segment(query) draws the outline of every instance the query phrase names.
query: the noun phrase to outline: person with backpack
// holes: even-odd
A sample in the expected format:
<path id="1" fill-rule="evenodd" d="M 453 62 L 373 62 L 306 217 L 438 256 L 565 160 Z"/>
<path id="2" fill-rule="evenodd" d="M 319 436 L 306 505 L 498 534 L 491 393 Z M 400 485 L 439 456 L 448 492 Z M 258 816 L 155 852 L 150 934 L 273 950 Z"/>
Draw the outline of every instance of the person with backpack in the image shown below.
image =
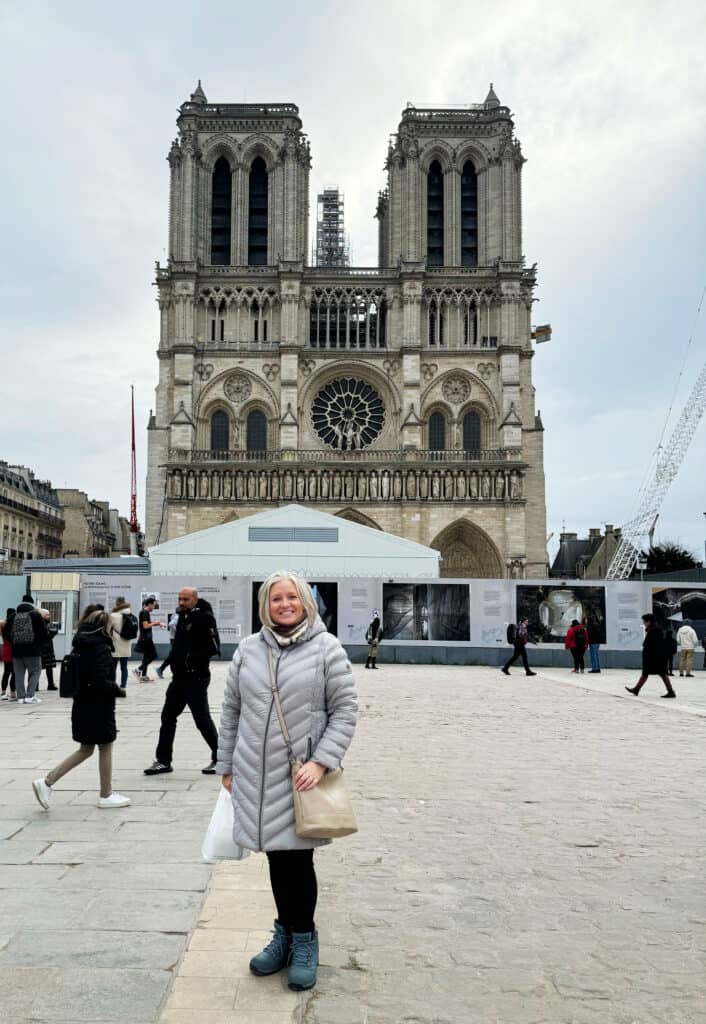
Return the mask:
<path id="1" fill-rule="evenodd" d="M 114 606 L 110 614 L 111 628 L 111 636 L 114 648 L 113 655 L 115 667 L 115 677 L 117 682 L 118 667 L 120 670 L 120 685 L 123 690 L 127 688 L 128 672 L 128 662 L 132 652 L 132 642 L 137 638 L 139 630 L 138 620 L 124 596 L 118 596 L 115 601 Z"/>
<path id="2" fill-rule="evenodd" d="M 571 672 L 575 673 L 584 673 L 584 657 L 588 644 L 588 637 L 586 629 L 577 619 L 573 619 L 565 638 L 565 648 L 570 651 L 573 659 L 574 667 Z"/>
<path id="3" fill-rule="evenodd" d="M 2 690 L 0 697 L 0 701 L 16 701 L 16 690 L 13 666 L 12 649 L 9 637 L 9 631 L 6 631 L 6 627 L 7 617 L 15 610 L 8 608 L 6 614 L 6 619 L 0 623 L 0 635 L 2 638 L 2 646 L 0 655 L 3 669 L 1 686 Z M 8 696 L 8 683 L 10 691 Z"/>
<path id="4" fill-rule="evenodd" d="M 526 649 L 527 644 L 530 640 L 528 628 L 529 621 L 527 617 L 522 617 L 517 625 L 510 623 L 507 628 L 507 642 L 513 646 L 513 653 L 511 657 L 500 670 L 506 675 L 510 675 L 510 667 L 519 657 L 523 661 L 526 676 L 535 676 L 536 674 L 530 668 L 528 661 Z"/>
<path id="5" fill-rule="evenodd" d="M 111 634 L 112 627 L 110 617 L 107 612 L 93 610 L 81 618 L 73 642 L 73 654 L 78 656 L 78 687 L 74 693 L 71 718 L 73 739 L 81 746 L 43 777 L 33 781 L 32 785 L 37 800 L 45 810 L 49 810 L 52 787 L 66 774 L 93 755 L 96 744 L 99 750 L 100 790 L 96 805 L 102 809 L 124 808 L 131 803 L 131 799 L 112 790 L 112 752 L 117 733 L 115 713 L 115 696 L 125 696 L 125 692 L 116 685 Z"/>
<path id="6" fill-rule="evenodd" d="M 382 632 L 380 620 L 376 611 L 366 631 L 366 640 L 369 646 L 365 669 L 377 669 L 376 662 L 378 647 L 382 639 Z"/>
<path id="7" fill-rule="evenodd" d="M 38 704 L 42 701 L 35 695 L 41 671 L 41 657 L 42 647 L 48 635 L 43 617 L 34 607 L 32 595 L 25 595 L 15 611 L 6 619 L 6 628 L 12 647 L 13 663 L 18 703 L 25 704 Z M 27 679 L 27 686 L 25 689 L 25 675 Z"/>

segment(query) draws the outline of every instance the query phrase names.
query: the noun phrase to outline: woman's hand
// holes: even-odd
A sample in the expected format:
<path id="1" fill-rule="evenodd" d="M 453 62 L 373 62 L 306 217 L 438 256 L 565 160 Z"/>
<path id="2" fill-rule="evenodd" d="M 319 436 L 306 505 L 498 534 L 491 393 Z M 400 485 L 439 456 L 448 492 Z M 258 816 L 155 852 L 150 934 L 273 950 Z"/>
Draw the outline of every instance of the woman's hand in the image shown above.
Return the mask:
<path id="1" fill-rule="evenodd" d="M 313 761 L 309 761 L 302 766 L 297 773 L 294 780 L 294 786 L 295 790 L 300 791 L 309 790 L 314 788 L 318 785 L 326 770 L 324 766 Z"/>
<path id="2" fill-rule="evenodd" d="M 232 794 L 232 777 L 233 779 L 232 773 L 222 775 L 221 780 L 222 785 L 228 792 Z"/>

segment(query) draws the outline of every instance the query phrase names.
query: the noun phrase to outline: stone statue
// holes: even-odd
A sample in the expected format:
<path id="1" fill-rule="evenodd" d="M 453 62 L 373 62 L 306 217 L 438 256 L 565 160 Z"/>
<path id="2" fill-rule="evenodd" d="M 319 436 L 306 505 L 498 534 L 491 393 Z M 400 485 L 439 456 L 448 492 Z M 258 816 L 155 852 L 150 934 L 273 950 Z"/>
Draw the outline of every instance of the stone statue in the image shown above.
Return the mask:
<path id="1" fill-rule="evenodd" d="M 293 496 L 293 483 L 291 470 L 288 469 L 284 472 L 283 489 L 284 500 L 291 500 Z"/>
<path id="2" fill-rule="evenodd" d="M 241 471 L 237 471 L 235 477 L 236 498 L 241 501 L 244 497 L 244 483 L 243 474 Z"/>
<path id="3" fill-rule="evenodd" d="M 411 469 L 407 472 L 406 481 L 406 496 L 410 499 L 416 499 L 417 486 L 416 485 L 416 479 L 413 471 Z"/>
<path id="4" fill-rule="evenodd" d="M 510 499 L 518 499 L 522 497 L 522 478 L 517 470 L 513 470 L 510 476 Z"/>
<path id="5" fill-rule="evenodd" d="M 456 475 L 456 497 L 459 499 L 465 499 L 467 492 L 467 481 L 466 474 L 462 471 Z"/>
<path id="6" fill-rule="evenodd" d="M 262 499 L 266 499 L 268 496 L 268 478 L 267 474 L 265 470 L 261 470 L 259 474 L 259 497 Z"/>
<path id="7" fill-rule="evenodd" d="M 318 495 L 318 483 L 316 471 L 312 470 L 309 472 L 308 485 L 308 494 L 309 500 L 316 500 Z"/>
<path id="8" fill-rule="evenodd" d="M 360 470 L 358 473 L 358 479 L 357 494 L 358 500 L 364 501 L 367 500 L 367 476 L 365 470 Z"/>
<path id="9" fill-rule="evenodd" d="M 471 472 L 469 480 L 469 495 L 472 500 L 476 500 L 478 497 L 478 476 L 476 472 Z"/>
<path id="10" fill-rule="evenodd" d="M 247 497 L 251 500 L 257 498 L 257 483 L 256 476 L 254 471 L 248 471 L 247 476 Z"/>
<path id="11" fill-rule="evenodd" d="M 272 500 L 279 500 L 280 486 L 279 473 L 275 471 L 271 474 L 270 481 L 270 496 Z"/>
<path id="12" fill-rule="evenodd" d="M 371 500 L 375 501 L 378 497 L 378 477 L 376 471 L 372 471 L 370 475 L 369 482 L 369 495 Z"/>
<path id="13" fill-rule="evenodd" d="M 484 471 L 481 478 L 481 495 L 483 499 L 489 499 L 491 495 L 491 485 L 490 474 L 488 471 Z"/>
<path id="14" fill-rule="evenodd" d="M 321 497 L 323 500 L 327 500 L 329 496 L 330 486 L 330 476 L 329 471 L 325 469 L 322 472 L 320 480 L 320 487 Z"/>
<path id="15" fill-rule="evenodd" d="M 302 471 L 298 471 L 296 475 L 296 496 L 298 501 L 303 501 L 305 497 L 305 484 L 306 486 L 305 476 Z"/>
<path id="16" fill-rule="evenodd" d="M 431 488 L 431 494 L 433 499 L 439 499 L 441 494 L 441 483 L 440 476 L 438 471 L 433 471 L 432 475 Z"/>
<path id="17" fill-rule="evenodd" d="M 332 476 L 332 486 L 331 490 L 333 499 L 337 501 L 341 499 L 342 491 L 342 483 L 341 474 L 339 471 L 335 471 Z"/>
<path id="18" fill-rule="evenodd" d="M 402 495 L 402 480 L 400 470 L 395 470 L 393 477 L 393 496 L 395 500 L 401 499 Z"/>
<path id="19" fill-rule="evenodd" d="M 453 476 L 450 470 L 447 470 L 444 475 L 444 498 L 447 500 L 451 500 L 454 495 L 454 485 Z"/>
<path id="20" fill-rule="evenodd" d="M 344 493 L 346 499 L 351 500 L 354 498 L 355 482 L 352 472 L 349 470 L 344 473 Z"/>
<path id="21" fill-rule="evenodd" d="M 383 470 L 380 483 L 381 496 L 383 500 L 388 500 L 390 496 L 390 476 L 388 470 Z"/>
<path id="22" fill-rule="evenodd" d="M 429 479 L 427 470 L 423 470 L 420 474 L 419 481 L 419 498 L 426 500 L 429 494 Z"/>
<path id="23" fill-rule="evenodd" d="M 503 500 L 505 495 L 505 479 L 503 471 L 497 471 L 495 477 L 495 498 L 499 500 Z"/>

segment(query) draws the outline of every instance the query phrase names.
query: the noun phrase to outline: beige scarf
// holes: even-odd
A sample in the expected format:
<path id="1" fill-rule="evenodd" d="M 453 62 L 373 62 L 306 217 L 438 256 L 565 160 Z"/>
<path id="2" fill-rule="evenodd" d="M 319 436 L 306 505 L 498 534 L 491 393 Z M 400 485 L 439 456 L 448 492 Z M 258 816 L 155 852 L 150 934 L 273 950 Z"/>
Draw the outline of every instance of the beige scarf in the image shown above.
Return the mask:
<path id="1" fill-rule="evenodd" d="M 277 642 L 282 648 L 294 644 L 303 637 L 308 628 L 309 624 L 308 619 L 305 617 L 302 621 L 289 629 L 280 631 L 274 628 L 271 631 Z"/>

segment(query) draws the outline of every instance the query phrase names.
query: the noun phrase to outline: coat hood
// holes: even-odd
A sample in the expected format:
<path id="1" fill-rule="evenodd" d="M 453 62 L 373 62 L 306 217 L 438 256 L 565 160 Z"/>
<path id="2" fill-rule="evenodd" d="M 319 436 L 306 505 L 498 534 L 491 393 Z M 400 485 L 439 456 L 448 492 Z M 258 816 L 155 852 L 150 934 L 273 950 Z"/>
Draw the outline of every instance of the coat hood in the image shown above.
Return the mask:
<path id="1" fill-rule="evenodd" d="M 21 602 L 16 609 L 17 612 L 32 612 L 37 610 L 34 605 L 28 602 Z"/>
<path id="2" fill-rule="evenodd" d="M 80 625 L 74 637 L 73 644 L 75 648 L 90 648 L 99 646 L 103 644 L 108 645 L 112 648 L 112 642 L 100 626 L 98 627 L 93 624 L 84 623 Z"/>

